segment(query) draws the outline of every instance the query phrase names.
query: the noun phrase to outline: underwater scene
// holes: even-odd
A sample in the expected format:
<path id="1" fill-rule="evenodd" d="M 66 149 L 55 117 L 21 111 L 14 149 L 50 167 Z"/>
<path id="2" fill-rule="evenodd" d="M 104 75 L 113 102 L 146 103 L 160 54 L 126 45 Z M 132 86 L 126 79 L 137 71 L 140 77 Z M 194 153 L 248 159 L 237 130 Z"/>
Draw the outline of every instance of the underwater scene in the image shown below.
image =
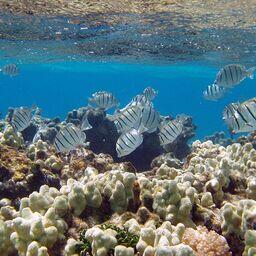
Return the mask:
<path id="1" fill-rule="evenodd" d="M 256 22 L 256 10 L 254 1 L 194 0 L 189 1 L 155 0 L 148 1 L 102 0 L 97 1 L 55 0 L 15 1 L 1 0 L 0 5 L 0 256 L 241 256 L 256 256 Z"/>

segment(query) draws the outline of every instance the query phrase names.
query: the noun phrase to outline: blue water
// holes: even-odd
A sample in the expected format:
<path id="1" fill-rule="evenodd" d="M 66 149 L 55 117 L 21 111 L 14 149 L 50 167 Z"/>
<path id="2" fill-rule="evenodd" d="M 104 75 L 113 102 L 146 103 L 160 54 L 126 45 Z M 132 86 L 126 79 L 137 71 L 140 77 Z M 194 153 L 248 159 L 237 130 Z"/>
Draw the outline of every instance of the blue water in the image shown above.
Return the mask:
<path id="1" fill-rule="evenodd" d="M 256 84 L 255 80 L 247 79 L 228 93 L 225 97 L 216 102 L 207 101 L 203 99 L 202 92 L 207 86 L 212 83 L 218 70 L 222 66 L 210 66 L 205 63 L 195 62 L 185 62 L 174 64 L 163 65 L 135 64 L 125 64 L 121 62 L 72 62 L 45 63 L 20 64 L 20 74 L 15 77 L 11 77 L 0 75 L 0 112 L 4 115 L 9 107 L 28 106 L 35 104 L 43 110 L 43 116 L 48 117 L 54 117 L 59 116 L 64 120 L 68 111 L 87 105 L 87 99 L 95 92 L 101 90 L 105 90 L 113 92 L 119 100 L 123 107 L 130 101 L 132 97 L 141 92 L 145 87 L 150 86 L 158 90 L 158 95 L 154 102 L 155 107 L 163 115 L 170 115 L 174 116 L 178 114 L 184 113 L 193 117 L 194 122 L 197 126 L 196 137 L 200 139 L 215 132 L 223 130 L 227 132 L 227 128 L 222 119 L 222 113 L 224 106 L 232 102 L 241 101 L 254 97 L 256 94 Z M 4 62 L 0 64 L 2 66 Z"/>
<path id="2" fill-rule="evenodd" d="M 196 137 L 200 139 L 217 131 L 228 131 L 222 119 L 222 112 L 224 107 L 231 102 L 243 101 L 255 96 L 256 88 L 256 81 L 247 79 L 226 94 L 223 98 L 216 102 L 207 101 L 203 99 L 202 94 L 203 90 L 214 81 L 216 74 L 220 68 L 227 64 L 239 63 L 251 68 L 256 62 L 256 33 L 253 24 L 245 29 L 237 24 L 232 27 L 207 27 L 207 18 L 203 29 L 198 29 L 192 24 L 198 20 L 187 19 L 176 14 L 165 13 L 154 15 L 141 15 L 127 14 L 121 15 L 109 14 L 105 16 L 99 15 L 77 19 L 78 23 L 71 18 L 54 17 L 50 18 L 37 16 L 20 16 L 0 13 L 1 24 L 0 29 L 0 67 L 8 63 L 15 63 L 19 65 L 20 73 L 17 77 L 10 77 L 0 74 L 0 112 L 5 115 L 9 107 L 26 106 L 36 105 L 43 110 L 42 114 L 46 117 L 60 117 L 64 120 L 68 111 L 87 105 L 87 100 L 91 94 L 100 90 L 112 91 L 119 100 L 122 106 L 126 105 L 132 97 L 141 92 L 146 86 L 151 86 L 160 92 L 154 101 L 155 108 L 163 115 L 175 115 L 183 113 L 192 116 L 194 122 L 197 126 Z"/>

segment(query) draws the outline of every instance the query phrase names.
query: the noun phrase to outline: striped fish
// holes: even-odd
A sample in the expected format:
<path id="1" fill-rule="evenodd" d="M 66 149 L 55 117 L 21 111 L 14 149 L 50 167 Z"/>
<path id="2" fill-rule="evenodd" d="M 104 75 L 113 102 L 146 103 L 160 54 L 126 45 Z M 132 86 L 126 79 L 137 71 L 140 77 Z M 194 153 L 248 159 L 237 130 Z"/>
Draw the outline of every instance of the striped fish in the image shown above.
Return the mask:
<path id="1" fill-rule="evenodd" d="M 239 111 L 241 107 L 241 109 L 242 113 L 244 114 L 246 119 L 249 124 L 256 128 L 256 98 L 252 98 L 252 99 L 246 101 L 241 104 L 240 108 L 238 109 Z"/>
<path id="2" fill-rule="evenodd" d="M 238 103 L 232 103 L 225 107 L 225 108 L 223 112 L 223 118 L 226 123 L 228 126 L 231 133 L 236 134 L 234 133 L 245 132 L 249 132 L 253 130 L 253 127 L 248 123 L 247 116 L 246 118 L 243 108 L 242 110 L 242 105 Z"/>
<path id="3" fill-rule="evenodd" d="M 84 114 L 82 121 L 81 128 L 82 131 L 88 130 L 92 128 L 91 124 L 89 123 L 87 114 L 88 113 Z"/>
<path id="4" fill-rule="evenodd" d="M 138 94 L 140 95 L 136 95 L 128 105 L 142 105 L 142 106 L 146 104 L 148 105 L 152 105 L 151 101 L 148 100 L 144 94 Z"/>
<path id="5" fill-rule="evenodd" d="M 163 146 L 168 144 L 174 142 L 177 138 L 182 132 L 183 128 L 183 125 L 179 122 L 175 120 L 172 120 L 167 123 L 160 128 L 160 133 L 159 131 L 158 136 L 160 141 L 160 145 Z"/>
<path id="6" fill-rule="evenodd" d="M 135 129 L 131 129 L 129 132 L 125 133 L 122 134 L 118 139 L 116 145 L 116 150 L 118 157 L 122 157 L 130 154 L 131 153 L 142 144 L 143 140 L 143 138 L 142 134 Z"/>
<path id="7" fill-rule="evenodd" d="M 129 130 L 135 127 L 138 127 L 142 114 L 142 110 L 140 106 L 134 105 L 136 106 L 130 106 L 116 114 L 116 119 L 114 122 L 117 129 L 119 133 L 121 133 Z"/>
<path id="8" fill-rule="evenodd" d="M 19 74 L 19 69 L 17 65 L 15 64 L 8 64 L 6 65 L 1 69 L 0 70 L 4 75 L 15 76 Z"/>
<path id="9" fill-rule="evenodd" d="M 218 73 L 215 80 L 214 84 L 227 88 L 231 88 L 240 83 L 247 77 L 250 77 L 252 80 L 253 78 L 253 74 L 255 70 L 255 67 L 253 67 L 247 70 L 246 69 L 244 66 L 237 64 L 231 64 L 223 67 Z"/>
<path id="10" fill-rule="evenodd" d="M 205 91 L 203 93 L 204 98 L 207 100 L 215 101 L 223 97 L 224 94 L 226 90 L 224 87 L 221 87 L 216 84 L 212 84 L 214 85 L 209 85 Z"/>
<path id="11" fill-rule="evenodd" d="M 147 101 L 151 101 L 156 97 L 157 93 L 158 92 L 151 87 L 148 87 L 144 89 L 143 94 L 147 100 Z"/>
<path id="12" fill-rule="evenodd" d="M 256 130 L 256 103 L 254 99 L 252 99 L 241 104 L 237 103 L 232 103 L 225 107 L 223 114 L 223 118 L 227 125 L 228 125 L 229 129 L 233 134 L 241 132 L 251 132 L 255 130 Z"/>
<path id="13" fill-rule="evenodd" d="M 92 103 L 96 105 L 100 108 L 107 110 L 118 105 L 118 101 L 117 100 L 112 93 L 104 91 L 100 91 L 95 93 L 92 95 L 92 98 L 89 98 L 89 103 Z"/>
<path id="14" fill-rule="evenodd" d="M 57 134 L 54 141 L 54 145 L 57 151 L 58 152 L 65 153 L 69 153 L 70 151 L 75 149 L 80 146 L 83 146 L 85 141 L 86 137 L 85 133 L 81 132 L 83 131 L 72 124 L 70 123 L 63 127 L 61 128 Z"/>
<path id="15" fill-rule="evenodd" d="M 152 133 L 156 131 L 159 125 L 161 117 L 160 116 L 159 112 L 158 112 L 152 107 L 148 105 L 145 105 L 142 109 L 142 114 L 140 122 L 138 128 L 141 132 L 145 131 L 149 133 Z"/>
<path id="16" fill-rule="evenodd" d="M 21 132 L 26 129 L 29 125 L 32 119 L 32 113 L 34 109 L 32 108 L 22 107 L 18 107 L 20 108 L 15 108 L 13 114 L 11 118 L 11 122 L 10 123 L 13 128 L 15 132 Z"/>

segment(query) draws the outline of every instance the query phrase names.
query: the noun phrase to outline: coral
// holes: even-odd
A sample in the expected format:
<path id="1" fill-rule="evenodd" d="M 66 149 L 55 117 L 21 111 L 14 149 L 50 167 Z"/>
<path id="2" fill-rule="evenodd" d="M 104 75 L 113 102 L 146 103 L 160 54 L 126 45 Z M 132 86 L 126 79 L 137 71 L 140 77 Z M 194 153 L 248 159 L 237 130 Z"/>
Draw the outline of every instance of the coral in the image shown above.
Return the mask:
<path id="1" fill-rule="evenodd" d="M 11 223 L 12 222 L 8 221 L 4 222 L 4 221 L 0 219 L 0 255 L 5 256 L 7 256 L 11 254 L 15 251 L 10 240 L 11 230 L 12 230 Z"/>
<path id="2" fill-rule="evenodd" d="M 65 198 L 61 198 L 60 192 L 54 188 L 50 188 L 46 185 L 41 187 L 39 192 L 33 192 L 27 199 L 26 197 L 22 198 L 19 211 L 16 217 L 8 221 L 11 223 L 10 240 L 14 248 L 18 251 L 19 255 L 48 255 L 48 249 L 52 247 L 58 240 L 62 240 L 65 238 L 64 234 L 67 229 L 67 223 L 59 216 L 63 216 L 68 212 L 68 207 Z"/>
<path id="3" fill-rule="evenodd" d="M 78 246 L 81 244 L 75 240 L 76 239 L 71 238 L 67 240 L 67 243 L 64 249 L 64 255 L 67 256 L 78 256 L 80 255 L 76 252 L 78 251 L 82 251 L 83 250 L 78 248 Z"/>
<path id="4" fill-rule="evenodd" d="M 27 153 L 28 157 L 33 160 L 42 159 L 44 160 L 48 155 L 49 147 L 47 143 L 42 141 L 43 140 L 39 140 L 35 143 L 33 143 L 28 146 Z"/>
<path id="5" fill-rule="evenodd" d="M 148 251 L 158 251 L 161 255 L 160 251 L 164 250 L 164 248 L 171 250 L 175 249 L 174 246 L 178 245 L 181 243 L 181 239 L 185 228 L 183 224 L 179 224 L 176 226 L 171 225 L 171 223 L 167 221 L 163 223 L 160 227 L 156 228 L 155 226 L 141 228 L 139 241 L 136 247 L 139 253 L 142 255 L 142 254 L 151 255 Z"/>
<path id="6" fill-rule="evenodd" d="M 158 215 L 162 218 L 170 221 L 174 224 L 181 222 L 188 226 L 195 226 L 191 219 L 191 213 L 196 195 L 196 190 L 188 183 L 183 186 L 179 185 L 176 181 L 172 180 L 164 180 L 162 181 L 156 181 L 156 185 L 154 187 L 154 192 L 153 197 L 154 201 L 153 204 L 153 208 Z"/>
<path id="7" fill-rule="evenodd" d="M 0 197 L 0 239 L 0 254 L 6 256 L 11 253 L 28 256 L 29 255 L 76 256 L 88 253 L 92 255 L 140 255 L 144 256 L 181 255 L 231 255 L 231 252 L 246 256 L 255 254 L 255 246 L 256 201 L 255 197 L 256 151 L 251 143 L 234 143 L 226 147 L 207 141 L 202 143 L 198 140 L 192 144 L 191 152 L 184 163 L 176 158 L 172 153 L 167 153 L 154 159 L 151 170 L 141 173 L 129 162 L 115 163 L 111 155 L 97 154 L 85 148 L 76 150 L 68 156 L 57 155 L 49 144 L 40 139 L 26 148 L 18 150 L 0 143 Z M 100 125 L 102 116 L 98 115 L 97 120 L 92 118 L 92 125 Z M 71 114 L 79 125 L 81 112 Z M 83 230 L 80 239 L 78 234 Z"/>
<path id="8" fill-rule="evenodd" d="M 6 145 L 11 146 L 11 147 L 19 149 L 20 148 L 23 146 L 24 146 L 24 141 L 22 135 L 19 133 L 15 133 L 14 129 L 9 125 L 8 124 L 2 133 L 0 133 L 0 143 Z"/>
<path id="9" fill-rule="evenodd" d="M 247 185 L 246 194 L 249 199 L 251 199 L 256 200 L 256 177 L 252 176 L 248 177 L 246 181 Z"/>
<path id="10" fill-rule="evenodd" d="M 229 252 L 229 247 L 225 238 L 219 235 L 215 232 L 213 231 L 209 231 L 204 227 L 198 226 L 197 229 L 187 228 L 185 230 L 184 234 L 182 238 L 182 242 L 190 246 L 194 251 L 196 256 L 206 256 L 204 255 L 213 256 L 217 255 L 220 256 L 227 256 L 231 255 L 230 250 Z"/>
<path id="11" fill-rule="evenodd" d="M 5 181 L 11 178 L 16 182 L 19 181 L 23 180 L 24 178 L 28 173 L 32 163 L 26 156 L 22 151 L 18 151 L 11 147 L 3 145 L 0 144 L 0 181 Z"/>
<path id="12" fill-rule="evenodd" d="M 46 159 L 45 163 L 46 167 L 47 167 L 51 170 L 55 172 L 58 172 L 62 170 L 63 166 L 63 162 L 61 161 L 62 160 L 53 155 L 50 156 L 50 157 Z"/>
<path id="13" fill-rule="evenodd" d="M 163 164 L 169 167 L 173 167 L 177 169 L 178 169 L 182 168 L 183 164 L 180 160 L 174 157 L 172 153 L 164 153 L 166 154 L 162 154 L 152 160 L 151 167 L 152 168 L 156 167 L 160 167 Z"/>
<path id="14" fill-rule="evenodd" d="M 256 255 L 256 231 L 254 230 L 248 230 L 247 232 L 246 230 L 245 237 L 245 248 L 243 254 L 243 256 L 251 256 Z"/>
<path id="15" fill-rule="evenodd" d="M 116 232 L 111 229 L 103 230 L 97 227 L 93 227 L 93 228 L 87 230 L 85 234 L 85 238 L 91 243 L 92 253 L 92 255 L 97 256 L 107 256 L 108 251 L 113 248 L 114 248 L 117 243 L 117 241 L 115 237 L 116 233 Z"/>
<path id="16" fill-rule="evenodd" d="M 213 142 L 214 144 L 218 144 L 225 147 L 229 145 L 230 145 L 235 142 L 235 141 L 230 138 L 228 138 L 226 137 L 224 132 L 217 132 L 212 135 L 208 136 L 207 135 L 204 139 L 204 141 L 208 141 L 209 140 Z"/>
<path id="17" fill-rule="evenodd" d="M 115 247 L 114 256 L 134 256 L 134 249 L 130 247 L 127 248 L 127 247 L 120 245 L 119 245 Z"/>
<path id="18" fill-rule="evenodd" d="M 256 201 L 248 199 L 244 199 L 246 200 L 241 200 L 238 202 L 238 206 L 235 206 L 230 203 L 226 203 L 221 209 L 222 213 L 222 230 L 224 235 L 226 236 L 231 234 L 235 234 L 238 236 L 244 236 L 245 232 L 250 229 L 254 229 L 256 218 Z"/>

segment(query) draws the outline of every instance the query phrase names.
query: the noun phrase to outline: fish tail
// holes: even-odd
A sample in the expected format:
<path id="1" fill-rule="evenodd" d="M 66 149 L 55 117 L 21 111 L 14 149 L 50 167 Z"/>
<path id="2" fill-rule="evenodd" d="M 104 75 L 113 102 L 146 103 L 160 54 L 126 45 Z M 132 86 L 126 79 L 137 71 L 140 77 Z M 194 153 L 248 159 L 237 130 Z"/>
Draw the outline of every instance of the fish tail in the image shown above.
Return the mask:
<path id="1" fill-rule="evenodd" d="M 250 79 L 253 79 L 254 77 L 254 73 L 256 69 L 256 67 L 251 67 L 253 68 L 250 68 L 246 71 L 247 75 Z"/>

